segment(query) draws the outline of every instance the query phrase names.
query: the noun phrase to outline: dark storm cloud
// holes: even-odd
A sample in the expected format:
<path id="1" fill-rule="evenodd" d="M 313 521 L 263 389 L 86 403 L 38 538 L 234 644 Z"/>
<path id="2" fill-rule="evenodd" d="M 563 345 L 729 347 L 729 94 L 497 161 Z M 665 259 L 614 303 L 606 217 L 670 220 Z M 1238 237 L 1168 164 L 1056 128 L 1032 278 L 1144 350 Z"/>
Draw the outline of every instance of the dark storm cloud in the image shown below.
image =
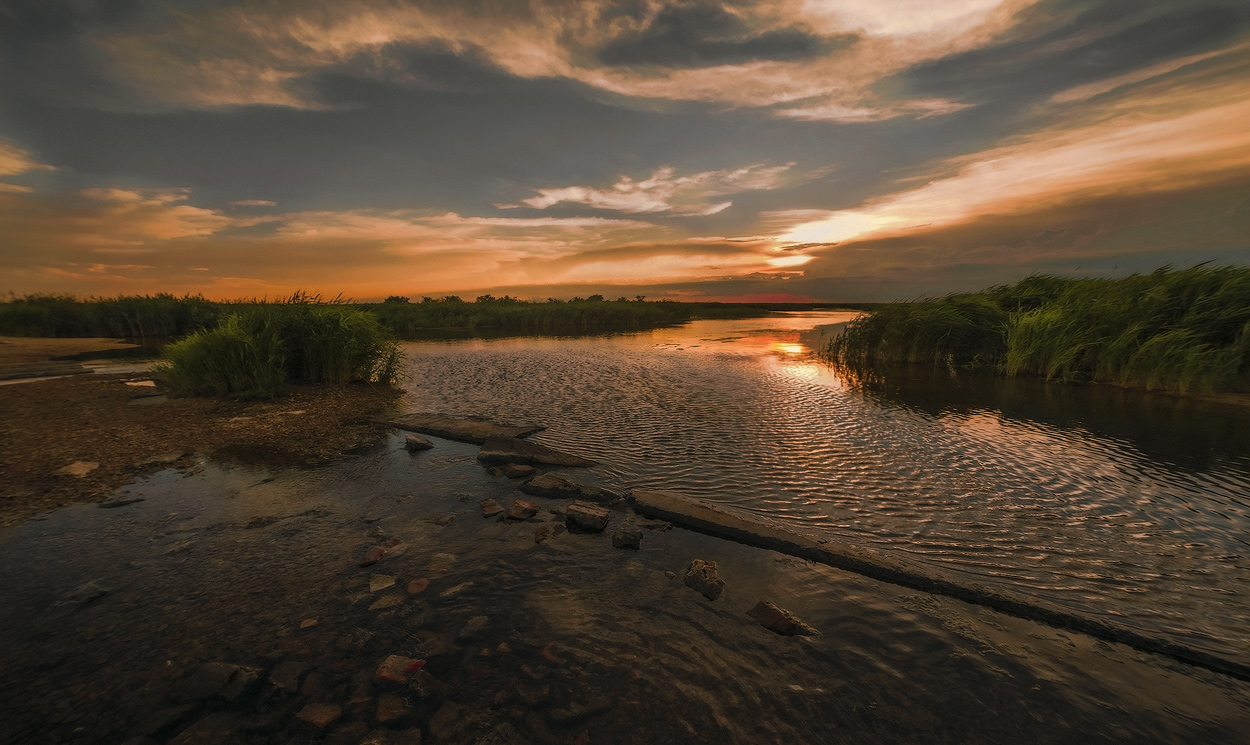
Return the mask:
<path id="1" fill-rule="evenodd" d="M 854 42 L 855 36 L 847 35 L 826 39 L 797 28 L 780 29 L 755 33 L 743 19 L 713 0 L 696 0 L 692 2 L 675 2 L 664 7 L 642 29 L 622 34 L 598 49 L 598 59 L 606 65 L 652 65 L 672 67 L 697 67 L 739 63 L 757 60 L 790 60 L 821 55 Z"/>
<path id="2" fill-rule="evenodd" d="M 1058 27 L 1045 28 L 1073 2 L 1047 3 L 1030 15 L 1041 33 L 1026 36 L 1027 24 L 1013 34 L 1013 38 L 916 67 L 899 76 L 906 89 L 927 95 L 950 96 L 978 104 L 1003 99 L 1018 100 L 1117 75 L 1169 59 L 1208 51 L 1230 44 L 1250 30 L 1250 5 L 1200 1 L 1185 3 L 1133 0 L 1121 0 L 1108 3 L 1079 3 L 1087 9 L 1069 15 Z"/>

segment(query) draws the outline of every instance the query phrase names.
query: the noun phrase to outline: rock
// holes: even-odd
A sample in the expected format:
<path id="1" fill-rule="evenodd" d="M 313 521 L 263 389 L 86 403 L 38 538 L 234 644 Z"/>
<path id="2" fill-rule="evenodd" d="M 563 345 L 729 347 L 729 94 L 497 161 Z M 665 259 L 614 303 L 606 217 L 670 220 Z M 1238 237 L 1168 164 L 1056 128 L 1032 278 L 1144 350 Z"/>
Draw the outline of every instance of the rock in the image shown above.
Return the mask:
<path id="1" fill-rule="evenodd" d="M 162 708 L 154 712 L 142 720 L 136 730 L 143 735 L 156 737 L 166 734 L 185 721 L 192 712 L 196 711 L 197 707 L 189 704 L 179 706 Z"/>
<path id="2" fill-rule="evenodd" d="M 405 449 L 410 452 L 418 452 L 434 448 L 434 444 L 428 439 L 420 435 L 412 434 L 405 435 Z"/>
<path id="3" fill-rule="evenodd" d="M 588 501 L 609 503 L 619 499 L 620 495 L 612 491 L 591 485 L 580 483 L 555 473 L 543 473 L 520 485 L 520 490 L 528 494 L 557 499 L 578 499 Z"/>
<path id="4" fill-rule="evenodd" d="M 424 667 L 424 661 L 398 655 L 388 655 L 379 665 L 375 672 L 374 681 L 381 684 L 400 685 L 407 685 L 412 674 Z"/>
<path id="5" fill-rule="evenodd" d="M 392 730 L 379 729 L 372 731 L 364 739 L 352 745 L 421 745 L 421 728 L 414 727 L 401 732 Z"/>
<path id="6" fill-rule="evenodd" d="M 454 586 L 440 592 L 439 595 L 440 598 L 447 598 L 458 594 L 475 586 L 475 581 L 469 581 Z"/>
<path id="7" fill-rule="evenodd" d="M 306 675 L 299 691 L 300 695 L 309 700 L 318 700 L 325 696 L 326 690 L 325 676 L 316 670 Z"/>
<path id="8" fill-rule="evenodd" d="M 369 588 L 371 592 L 377 592 L 392 587 L 395 583 L 395 577 L 387 575 L 373 574 L 370 579 Z"/>
<path id="9" fill-rule="evenodd" d="M 446 701 L 438 710 L 429 722 L 429 731 L 437 738 L 441 740 L 450 740 L 457 736 L 462 728 L 463 724 L 462 718 L 465 710 L 459 705 L 451 701 Z"/>
<path id="10" fill-rule="evenodd" d="M 404 450 L 411 452 L 419 452 L 423 450 L 429 450 L 434 449 L 434 442 L 429 441 L 420 435 L 404 435 Z"/>
<path id="11" fill-rule="evenodd" d="M 429 413 L 407 413 L 383 423 L 400 429 L 408 430 L 453 440 L 481 444 L 493 437 L 517 438 L 527 436 L 546 428 L 539 425 L 504 425 L 482 418 L 458 418 Z"/>
<path id="12" fill-rule="evenodd" d="M 673 524 L 669 522 L 661 520 L 649 520 L 643 522 L 641 525 L 642 528 L 659 532 L 667 531 L 673 528 Z"/>
<path id="13" fill-rule="evenodd" d="M 536 470 L 533 465 L 529 465 L 514 463 L 507 463 L 501 467 L 501 472 L 507 477 L 512 479 L 523 478 L 533 475 Z"/>
<path id="14" fill-rule="evenodd" d="M 391 725 L 399 723 L 410 715 L 411 711 L 405 699 L 392 694 L 384 694 L 379 697 L 375 714 L 376 721 L 380 724 Z"/>
<path id="15" fill-rule="evenodd" d="M 533 684 L 523 683 L 519 683 L 516 688 L 517 697 L 524 703 L 530 706 L 536 706 L 542 703 L 548 699 L 550 694 L 550 685 L 534 683 Z"/>
<path id="16" fill-rule="evenodd" d="M 521 735 L 519 731 L 511 724 L 507 722 L 502 722 L 477 741 L 476 745 L 530 745 L 529 741 Z"/>
<path id="17" fill-rule="evenodd" d="M 478 633 L 489 624 L 489 617 L 483 615 L 470 618 L 457 634 L 457 641 L 467 641 L 473 639 Z"/>
<path id="18" fill-rule="evenodd" d="M 640 549 L 642 534 L 641 528 L 620 528 L 613 535 L 612 540 L 614 548 Z"/>
<path id="19" fill-rule="evenodd" d="M 289 660 L 279 664 L 269 674 L 269 681 L 276 688 L 292 694 L 299 689 L 300 678 L 307 669 L 307 664 L 296 660 Z"/>
<path id="20" fill-rule="evenodd" d="M 218 662 L 208 662 L 198 667 L 190 676 L 179 681 L 174 686 L 173 696 L 179 701 L 192 702 L 215 698 L 220 698 L 232 703 L 252 690 L 259 682 L 261 671 L 257 668 Z"/>
<path id="21" fill-rule="evenodd" d="M 611 512 L 605 507 L 575 500 L 566 510 L 566 523 L 570 531 L 579 530 L 589 532 L 601 532 L 606 528 Z"/>
<path id="22" fill-rule="evenodd" d="M 404 601 L 404 597 L 399 594 L 388 594 L 380 598 L 368 607 L 372 611 L 389 609 L 401 605 Z"/>
<path id="23" fill-rule="evenodd" d="M 612 706 L 612 701 L 604 695 L 594 695 L 584 701 L 576 701 L 571 703 L 566 707 L 554 709 L 549 712 L 549 719 L 556 724 L 568 724 L 609 710 Z"/>
<path id="24" fill-rule="evenodd" d="M 414 595 L 419 594 L 425 591 L 429 587 L 430 581 L 427 579 L 422 578 L 413 580 L 407 585 L 407 593 Z"/>
<path id="25" fill-rule="evenodd" d="M 314 627 L 318 624 L 319 620 L 315 618 L 303 619 L 299 625 L 299 629 L 306 629 Z"/>
<path id="26" fill-rule="evenodd" d="M 77 461 L 54 471 L 56 475 L 70 476 L 82 478 L 92 471 L 98 468 L 100 464 L 97 462 Z"/>
<path id="27" fill-rule="evenodd" d="M 507 513 L 507 519 L 512 520 L 525 520 L 534 517 L 538 511 L 538 507 L 532 503 L 522 500 L 514 500 Z"/>
<path id="28" fill-rule="evenodd" d="M 444 527 L 452 523 L 456 517 L 456 513 L 445 512 L 447 513 L 442 513 L 428 520 L 433 524 Z"/>
<path id="29" fill-rule="evenodd" d="M 103 585 L 97 580 L 91 580 L 81 585 L 63 596 L 60 603 L 66 605 L 85 605 L 91 603 L 108 594 L 112 590 Z"/>
<path id="30" fill-rule="evenodd" d="M 145 498 L 132 498 L 128 499 L 119 499 L 102 502 L 96 506 L 100 508 L 111 509 L 118 508 L 138 503 L 145 501 Z"/>
<path id="31" fill-rule="evenodd" d="M 669 570 L 665 570 L 664 574 L 667 579 L 672 580 L 676 578 L 676 573 Z"/>
<path id="32" fill-rule="evenodd" d="M 376 546 L 369 549 L 365 554 L 359 563 L 359 567 L 367 567 L 376 563 L 385 556 L 386 550 L 378 546 Z"/>
<path id="33" fill-rule="evenodd" d="M 504 511 L 503 507 L 494 499 L 487 499 L 481 502 L 481 510 L 483 518 L 488 518 L 496 516 Z"/>
<path id="34" fill-rule="evenodd" d="M 243 742 L 240 732 L 241 721 L 238 714 L 223 711 L 210 713 L 195 722 L 169 741 L 169 745 L 232 745 Z"/>
<path id="35" fill-rule="evenodd" d="M 323 741 L 325 745 L 359 745 L 363 739 L 369 735 L 370 731 L 368 725 L 361 721 L 353 721 L 338 726 Z"/>
<path id="36" fill-rule="evenodd" d="M 781 635 L 792 636 L 796 635 L 807 636 L 819 635 L 819 631 L 805 623 L 786 610 L 778 607 L 770 601 L 762 600 L 752 609 L 746 613 L 759 622 L 762 626 Z"/>
<path id="37" fill-rule="evenodd" d="M 686 568 L 683 575 L 684 584 L 701 593 L 710 600 L 716 600 L 724 590 L 724 581 L 718 577 L 716 562 L 694 559 Z"/>
<path id="38" fill-rule="evenodd" d="M 342 714 L 342 708 L 336 705 L 324 703 L 311 703 L 302 708 L 296 715 L 297 724 L 307 731 L 321 732 L 338 720 Z"/>
<path id="39" fill-rule="evenodd" d="M 446 686 L 425 670 L 420 670 L 413 674 L 408 685 L 409 689 L 421 699 L 425 699 L 441 695 L 445 692 Z"/>
<path id="40" fill-rule="evenodd" d="M 534 465 L 539 464 L 575 467 L 586 467 L 595 465 L 594 461 L 559 451 L 541 444 L 530 442 L 513 437 L 491 437 L 483 443 L 477 457 L 482 463 L 510 463 Z"/>

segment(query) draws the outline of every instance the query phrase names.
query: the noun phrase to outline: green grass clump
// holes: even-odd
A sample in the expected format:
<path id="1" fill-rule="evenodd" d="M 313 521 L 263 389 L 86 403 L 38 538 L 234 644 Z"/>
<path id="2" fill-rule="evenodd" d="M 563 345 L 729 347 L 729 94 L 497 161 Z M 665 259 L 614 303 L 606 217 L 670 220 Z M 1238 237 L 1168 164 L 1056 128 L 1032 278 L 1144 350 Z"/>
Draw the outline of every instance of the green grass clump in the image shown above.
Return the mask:
<path id="1" fill-rule="evenodd" d="M 215 328 L 195 333 L 164 348 L 162 372 L 176 392 L 197 395 L 274 396 L 289 383 L 340 385 L 359 382 L 396 383 L 402 358 L 397 346 L 374 316 L 358 308 L 336 302 L 324 303 L 299 293 L 288 301 L 256 305 L 227 317 Z"/>
<path id="2" fill-rule="evenodd" d="M 1250 267 L 1199 267 L 1183 270 L 1162 269 L 1150 274 L 1116 279 L 1070 279 L 1037 274 L 1013 285 L 933 300 L 890 304 L 852 322 L 825 350 L 825 356 L 849 365 L 882 362 L 918 362 L 994 368 L 1008 375 L 1031 375 L 1064 382 L 1096 381 L 1180 392 L 1250 391 Z"/>

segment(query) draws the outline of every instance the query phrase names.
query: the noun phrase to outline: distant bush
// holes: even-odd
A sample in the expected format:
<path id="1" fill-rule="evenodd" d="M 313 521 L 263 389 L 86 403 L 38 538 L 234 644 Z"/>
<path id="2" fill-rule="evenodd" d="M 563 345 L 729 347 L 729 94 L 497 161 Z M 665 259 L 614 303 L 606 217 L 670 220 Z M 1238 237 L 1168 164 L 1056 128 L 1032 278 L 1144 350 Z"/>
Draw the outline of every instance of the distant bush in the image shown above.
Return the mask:
<path id="1" fill-rule="evenodd" d="M 1037 274 L 1014 285 L 997 287 L 978 293 L 952 295 L 941 299 L 886 305 L 856 320 L 823 352 L 827 357 L 850 365 L 883 362 L 915 362 L 995 368 L 1008 375 L 1032 375 L 1065 382 L 1098 381 L 1156 389 L 1209 392 L 1250 390 L 1250 267 L 1197 267 L 1184 270 L 1164 270 L 1118 279 L 1070 279 Z"/>
<path id="2" fill-rule="evenodd" d="M 211 302 L 199 296 L 177 298 L 170 294 L 79 299 L 71 296 L 41 294 L 14 298 L 0 304 L 0 334 L 17 336 L 80 337 L 173 338 L 215 325 L 222 316 L 223 304 Z"/>
<path id="3" fill-rule="evenodd" d="M 174 391 L 194 395 L 273 396 L 289 382 L 337 385 L 359 382 L 396 383 L 402 358 L 398 348 L 371 313 L 340 303 L 321 303 L 315 298 L 297 295 L 287 302 L 259 304 L 229 316 L 215 328 L 195 333 L 165 348 L 162 370 Z"/>

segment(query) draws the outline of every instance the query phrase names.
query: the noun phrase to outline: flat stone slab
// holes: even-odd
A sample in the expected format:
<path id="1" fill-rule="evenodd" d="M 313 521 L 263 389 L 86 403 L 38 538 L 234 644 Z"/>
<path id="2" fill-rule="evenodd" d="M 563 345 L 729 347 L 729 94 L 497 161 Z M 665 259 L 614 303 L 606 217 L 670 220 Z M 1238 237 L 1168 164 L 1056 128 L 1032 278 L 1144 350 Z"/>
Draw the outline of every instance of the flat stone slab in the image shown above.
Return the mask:
<path id="1" fill-rule="evenodd" d="M 936 570 L 912 566 L 881 552 L 826 543 L 762 521 L 735 514 L 707 502 L 673 493 L 650 490 L 634 490 L 631 496 L 633 509 L 646 517 L 658 518 L 700 532 L 822 563 L 889 583 L 955 598 L 994 609 L 1014 616 L 1084 633 L 1097 638 L 1125 644 L 1140 650 L 1166 655 L 1178 660 L 1245 680 L 1250 680 L 1250 665 L 1223 658 L 1205 651 L 1169 640 L 1153 637 L 1110 621 L 1043 605 L 1031 599 L 996 588 L 981 585 L 970 579 L 953 580 L 939 575 Z"/>
<path id="2" fill-rule="evenodd" d="M 768 600 L 763 600 L 746 613 L 764 627 L 778 634 L 786 636 L 808 636 L 821 635 L 818 631 L 795 616 L 787 610 L 780 608 Z"/>
<path id="3" fill-rule="evenodd" d="M 460 418 L 431 413 L 414 412 L 400 415 L 388 420 L 382 420 L 386 424 L 396 428 L 474 444 L 481 444 L 493 437 L 521 438 L 543 430 L 545 426 L 521 424 L 510 425 L 502 424 L 483 418 L 472 417 Z"/>
<path id="4" fill-rule="evenodd" d="M 564 498 L 598 502 L 612 502 L 622 497 L 615 492 L 595 486 L 581 483 L 554 473 L 543 473 L 518 486 L 521 491 L 532 495 L 560 499 Z"/>
<path id="5" fill-rule="evenodd" d="M 605 530 L 610 517 L 610 511 L 605 507 L 587 502 L 575 501 L 566 509 L 566 524 L 569 530 L 585 532 L 601 532 Z"/>
<path id="6" fill-rule="evenodd" d="M 595 465 L 595 461 L 559 451 L 541 444 L 530 442 L 513 437 L 491 437 L 484 442 L 477 458 L 484 463 L 515 463 L 535 465 L 537 464 L 578 467 L 586 467 Z"/>

